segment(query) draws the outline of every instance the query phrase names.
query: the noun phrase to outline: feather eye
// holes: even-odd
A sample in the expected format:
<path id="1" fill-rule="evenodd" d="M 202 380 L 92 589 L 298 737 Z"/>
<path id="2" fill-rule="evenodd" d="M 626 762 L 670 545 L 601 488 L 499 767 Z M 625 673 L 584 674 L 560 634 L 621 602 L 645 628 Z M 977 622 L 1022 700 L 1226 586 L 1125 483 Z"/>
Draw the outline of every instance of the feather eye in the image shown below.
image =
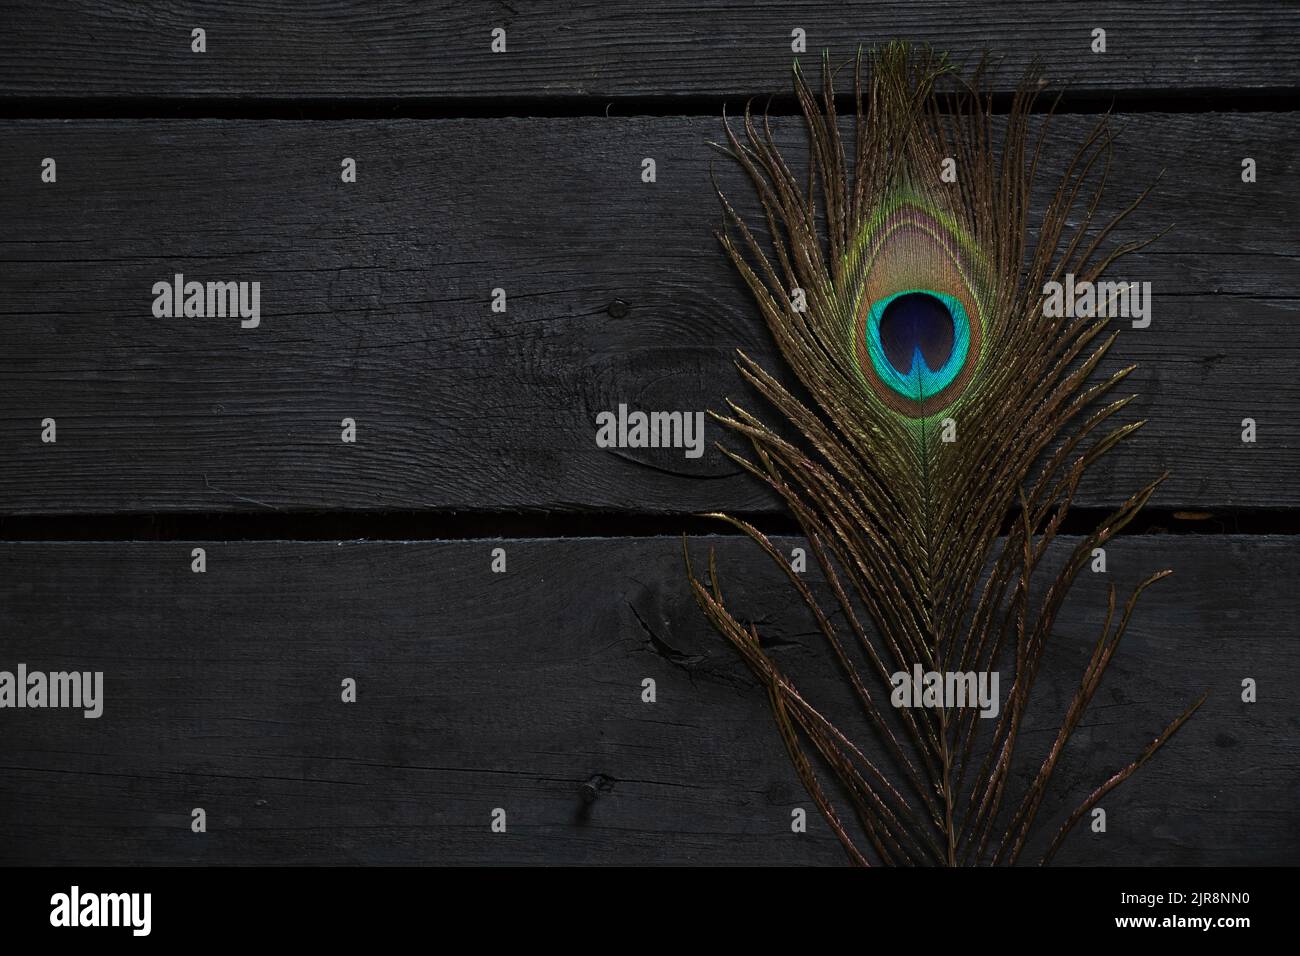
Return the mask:
<path id="1" fill-rule="evenodd" d="M 858 367 L 879 401 L 909 418 L 929 417 L 954 403 L 968 384 L 979 363 L 982 332 L 983 300 L 976 281 L 978 257 L 970 240 L 963 240 L 952 218 L 926 211 L 918 202 L 905 202 L 863 230 L 859 271 L 862 276 L 855 315 L 855 350 Z"/>

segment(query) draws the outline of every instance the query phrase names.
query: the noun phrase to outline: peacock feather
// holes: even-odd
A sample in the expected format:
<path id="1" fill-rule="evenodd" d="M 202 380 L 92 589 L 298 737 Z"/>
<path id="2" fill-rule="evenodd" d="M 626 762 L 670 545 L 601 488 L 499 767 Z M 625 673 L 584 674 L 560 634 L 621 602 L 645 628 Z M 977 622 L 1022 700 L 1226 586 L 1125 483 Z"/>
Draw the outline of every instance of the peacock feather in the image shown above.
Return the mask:
<path id="1" fill-rule="evenodd" d="M 1037 575 L 1090 465 L 1143 424 L 1115 422 L 1132 397 L 1108 396 L 1133 368 L 1094 374 L 1116 337 L 1103 318 L 1046 316 L 1042 290 L 1052 280 L 1095 281 L 1115 260 L 1146 243 L 1109 244 L 1109 236 L 1147 192 L 1108 222 L 1093 224 L 1109 166 L 1111 133 L 1104 119 L 1082 142 L 1031 231 L 1029 205 L 1051 111 L 1031 136 L 1038 74 L 1032 70 L 998 119 L 980 75 L 962 80 L 941 56 L 896 42 L 871 54 L 866 84 L 862 53 L 853 66 L 856 122 L 850 142 L 837 117 L 832 71 L 825 63 L 820 98 L 795 65 L 794 87 L 809 134 L 808 175 L 802 185 L 776 146 L 769 121 L 744 113 L 743 140 L 727 123 L 725 152 L 745 169 L 761 204 L 766 246 L 719 189 L 725 221 L 718 239 L 747 284 L 797 386 L 786 384 L 739 351 L 740 373 L 781 417 L 775 428 L 736 404 L 716 419 L 747 441 L 753 455 L 722 450 L 777 492 L 798 522 L 824 579 L 817 595 L 766 535 L 745 520 L 715 515 L 748 534 L 787 574 L 793 591 L 807 605 L 886 760 L 876 761 L 801 694 L 765 651 L 756 626 L 744 624 L 725 603 L 713 554 L 704 580 L 686 560 L 692 591 L 710 622 L 730 640 L 767 690 L 778 727 L 804 785 L 856 864 L 1016 863 L 1063 750 L 1097 689 L 1143 590 L 1170 572 L 1151 574 L 1120 607 L 1112 584 L 1105 625 L 1056 736 L 1036 774 L 1010 803 L 1018 735 L 1053 624 L 1073 581 L 1093 553 L 1132 520 L 1162 479 L 1149 482 L 1076 543 L 1051 577 Z M 1005 691 L 996 721 L 959 707 L 895 708 L 887 698 L 897 672 L 1000 672 Z M 1078 819 L 1168 740 L 1203 701 L 1203 696 L 1069 815 L 1042 858 L 1047 863 Z"/>

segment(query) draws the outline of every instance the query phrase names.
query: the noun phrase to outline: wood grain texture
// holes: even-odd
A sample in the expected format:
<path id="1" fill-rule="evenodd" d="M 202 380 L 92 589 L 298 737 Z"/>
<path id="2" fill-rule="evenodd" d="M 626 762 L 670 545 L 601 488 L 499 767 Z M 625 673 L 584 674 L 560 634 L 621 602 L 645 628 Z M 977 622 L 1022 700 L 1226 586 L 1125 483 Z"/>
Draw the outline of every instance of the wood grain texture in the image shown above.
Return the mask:
<path id="1" fill-rule="evenodd" d="M 789 832 L 791 806 L 811 807 L 784 755 L 762 691 L 694 605 L 685 587 L 678 539 L 664 538 L 395 543 L 208 543 L 208 573 L 189 572 L 189 543 L 0 544 L 0 667 L 104 670 L 106 709 L 98 721 L 65 711 L 0 710 L 0 863 L 92 865 L 122 863 L 841 863 L 839 846 L 814 812 L 806 836 Z M 1300 678 L 1296 589 L 1277 586 L 1300 575 L 1300 550 L 1294 537 L 1147 536 L 1112 543 L 1107 576 L 1084 573 L 1053 637 L 1020 746 L 1031 763 L 1041 758 L 1101 626 L 1105 578 L 1124 588 L 1164 565 L 1176 573 L 1146 594 L 1087 719 L 1068 750 L 1042 818 L 1047 836 L 1086 792 L 1137 753 L 1189 701 L 1208 688 L 1209 703 L 1152 762 L 1106 800 L 1108 833 L 1073 835 L 1058 859 L 1067 864 L 1278 864 L 1299 862 L 1297 716 L 1291 692 Z M 697 557 L 713 544 L 729 602 L 751 619 L 806 695 L 835 714 L 841 686 L 813 623 L 797 610 L 777 570 L 745 539 L 726 537 L 691 541 Z M 492 546 L 507 547 L 508 573 L 488 573 Z M 339 703 L 339 682 L 357 678 L 358 703 Z M 190 833 L 191 808 L 207 810 L 209 833 Z M 489 833 L 489 813 L 507 809 L 508 834 Z M 1240 703 L 1240 681 L 1258 680 L 1259 703 Z M 645 677 L 657 680 L 657 703 L 639 700 Z M 579 791 L 592 780 L 598 797 L 588 805 Z"/>
<path id="2" fill-rule="evenodd" d="M 1080 91 L 1170 91 L 1296 89 L 1300 78 L 1292 41 L 1300 27 L 1300 11 L 1290 3 L 1102 2 L 878 2 L 855 4 L 818 0 L 731 4 L 714 0 L 673 4 L 586 1 L 563 4 L 334 0 L 286 5 L 265 0 L 137 3 L 103 0 L 51 4 L 32 0 L 5 2 L 0 35 L 0 99 L 6 96 L 121 97 L 437 98 L 456 101 L 527 98 L 763 94 L 786 89 L 794 27 L 806 30 L 811 60 L 824 48 L 845 59 L 861 45 L 900 38 L 933 43 L 961 62 L 974 62 L 986 49 L 1001 58 L 992 75 L 997 88 L 1008 89 L 1035 55 L 1046 61 L 1049 81 Z M 507 29 L 507 54 L 490 53 L 490 31 L 497 26 Z M 191 54 L 190 33 L 197 26 L 207 30 L 207 53 Z M 1107 29 L 1107 53 L 1091 52 L 1092 29 Z"/>
<path id="3" fill-rule="evenodd" d="M 719 217 L 708 174 L 722 122 L 714 118 L 296 122 L 240 121 L 11 121 L 0 125 L 0 305 L 7 336 L 0 358 L 0 512 L 45 513 L 323 509 L 682 513 L 721 508 L 766 512 L 776 504 L 711 447 L 698 461 L 673 450 L 602 450 L 594 442 L 594 416 L 621 403 L 647 410 L 721 410 L 728 396 L 763 411 L 731 366 L 736 347 L 780 367 L 758 313 L 710 234 Z M 1166 469 L 1172 474 L 1155 503 L 1175 507 L 1293 507 L 1300 504 L 1300 425 L 1295 368 L 1300 362 L 1300 284 L 1294 114 L 1122 115 L 1107 207 L 1117 209 L 1164 171 L 1164 178 L 1123 236 L 1169 235 L 1115 269 L 1115 277 L 1153 282 L 1153 326 L 1123 332 L 1107 367 L 1136 362 L 1134 415 L 1150 419 L 1146 430 L 1104 461 L 1078 503 L 1111 504 Z M 179 271 L 192 279 L 261 281 L 262 327 L 244 332 L 233 319 L 153 319 L 151 285 Z M 1061 116 L 1043 168 L 1058 171 L 1092 119 Z M 740 203 L 750 195 L 738 169 L 716 162 L 719 180 Z M 778 131 L 797 163 L 803 137 L 795 120 L 783 120 Z M 338 181 L 342 156 L 359 160 L 357 184 Z M 38 182 L 44 156 L 58 158 L 58 184 Z M 1259 183 L 1240 182 L 1241 157 L 1258 160 Z M 358 421 L 357 445 L 338 441 L 343 417 Z M 58 444 L 40 443 L 40 421 L 58 420 Z M 657 158 L 658 182 L 639 181 L 643 156 Z M 508 314 L 488 308 L 495 286 L 508 290 Z M 1258 422 L 1257 444 L 1239 440 L 1245 416 Z"/>

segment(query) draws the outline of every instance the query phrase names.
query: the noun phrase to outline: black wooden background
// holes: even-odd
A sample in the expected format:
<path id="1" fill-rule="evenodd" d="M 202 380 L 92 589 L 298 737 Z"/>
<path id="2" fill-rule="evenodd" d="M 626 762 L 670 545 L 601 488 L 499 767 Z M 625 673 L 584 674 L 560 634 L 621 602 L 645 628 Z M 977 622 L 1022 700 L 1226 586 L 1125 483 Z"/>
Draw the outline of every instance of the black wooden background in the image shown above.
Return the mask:
<path id="1" fill-rule="evenodd" d="M 1150 424 L 1086 485 L 1079 504 L 1097 514 L 1164 469 L 1171 473 L 1144 520 L 1110 548 L 1108 575 L 1084 574 L 1063 618 L 1023 747 L 1045 750 L 1100 624 L 1105 578 L 1130 585 L 1160 566 L 1176 574 L 1149 592 L 1042 811 L 1047 830 L 1206 688 L 1210 701 L 1164 752 L 1106 800 L 1108 833 L 1076 833 L 1057 860 L 1075 864 L 1271 864 L 1300 862 L 1297 581 L 1300 576 L 1300 251 L 1298 6 L 1290 3 L 646 3 L 4 2 L 0 23 L 0 668 L 104 670 L 106 713 L 0 710 L 0 863 L 843 863 L 844 856 L 790 769 L 761 690 L 695 608 L 685 587 L 680 535 L 698 555 L 717 547 L 724 584 L 814 696 L 835 691 L 816 633 L 755 547 L 692 516 L 707 509 L 746 513 L 776 532 L 792 528 L 776 503 L 719 454 L 597 449 L 593 416 L 611 408 L 720 410 L 729 396 L 756 405 L 730 364 L 737 346 L 774 366 L 774 351 L 747 294 L 716 247 L 710 168 L 738 195 L 745 184 L 707 145 L 748 97 L 775 94 L 778 134 L 797 157 L 802 133 L 788 95 L 791 30 L 843 61 L 858 46 L 897 37 L 931 41 L 966 63 L 993 51 L 992 85 L 1006 92 L 1036 55 L 1065 97 L 1048 165 L 1059 172 L 1071 143 L 1106 109 L 1120 128 L 1108 205 L 1117 209 L 1164 171 L 1127 235 L 1173 230 L 1123 267 L 1156 290 L 1152 327 L 1121 335 L 1113 363 L 1137 361 L 1135 413 Z M 152 284 L 175 274 L 262 282 L 262 324 L 151 317 Z M 790 810 L 809 809 L 809 832 L 791 833 Z M 358 703 L 339 702 L 343 677 L 358 680 Z M 339 181 L 342 157 L 357 159 L 357 183 Z M 190 832 L 192 808 L 207 810 L 208 833 Z M 490 53 L 492 28 L 507 30 L 507 53 Z M 192 548 L 207 549 L 207 573 L 190 572 Z M 357 443 L 338 440 L 343 417 L 356 419 Z M 1107 53 L 1090 51 L 1092 28 L 1107 30 Z M 40 181 L 43 158 L 57 159 L 57 183 Z M 190 52 L 192 28 L 206 30 L 207 53 Z M 1242 183 L 1242 158 L 1257 160 L 1258 182 Z M 57 444 L 40 441 L 44 418 L 57 419 Z M 1258 681 L 1258 703 L 1240 701 L 1245 677 Z M 508 811 L 506 834 L 488 828 L 495 807 Z M 494 287 L 508 292 L 506 314 L 489 309 Z M 508 573 L 489 570 L 496 547 L 506 548 Z M 657 182 L 641 182 L 642 158 L 656 159 Z M 1257 421 L 1258 441 L 1240 441 L 1245 417 Z M 655 704 L 640 700 L 645 677 L 658 682 Z"/>

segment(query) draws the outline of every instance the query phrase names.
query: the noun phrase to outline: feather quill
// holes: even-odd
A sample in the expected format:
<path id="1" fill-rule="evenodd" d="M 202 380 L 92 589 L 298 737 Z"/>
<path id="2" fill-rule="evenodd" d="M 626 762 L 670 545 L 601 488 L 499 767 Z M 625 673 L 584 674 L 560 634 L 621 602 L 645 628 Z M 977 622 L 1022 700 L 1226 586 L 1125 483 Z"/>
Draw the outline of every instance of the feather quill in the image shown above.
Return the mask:
<path id="1" fill-rule="evenodd" d="M 764 245 L 719 188 L 725 223 L 717 237 L 749 288 L 801 395 L 739 351 L 740 374 L 781 416 L 776 429 L 733 402 L 717 420 L 747 441 L 752 454 L 722 451 L 776 492 L 798 521 L 825 580 L 818 596 L 762 531 L 735 517 L 714 515 L 748 535 L 780 566 L 815 621 L 889 764 L 880 767 L 802 695 L 723 600 L 714 555 L 701 579 L 686 552 L 689 585 L 707 618 L 731 642 L 768 692 L 775 721 L 799 777 L 855 864 L 1017 863 L 1065 745 L 1081 719 L 1146 587 L 1170 572 L 1161 571 L 1140 584 L 1119 610 L 1113 585 L 1105 626 L 1049 753 L 1017 801 L 1012 765 L 1030 694 L 1061 603 L 1090 555 L 1130 522 L 1163 479 L 1145 485 L 1077 543 L 1045 588 L 1030 589 L 1088 467 L 1143 424 L 1114 422 L 1132 397 L 1106 398 L 1133 368 L 1094 375 L 1115 338 L 1104 318 L 1046 316 L 1041 291 L 1049 281 L 1094 281 L 1119 257 L 1146 244 L 1132 241 L 1101 252 L 1111 231 L 1143 200 L 1146 190 L 1112 220 L 1093 227 L 1110 160 L 1111 132 L 1104 119 L 1084 140 L 1051 195 L 1031 244 L 1028 206 L 1049 124 L 1032 137 L 1029 126 L 1039 75 L 1032 70 L 1013 96 L 999 136 L 980 68 L 966 81 L 930 50 L 895 42 L 873 52 L 865 85 L 862 53 L 854 65 L 855 128 L 851 143 L 841 135 L 831 68 L 824 62 L 820 98 L 795 64 L 794 87 L 808 131 L 811 159 L 803 184 L 782 158 L 768 122 L 745 110 L 742 139 L 727 122 L 725 152 L 741 166 L 758 192 L 770 245 Z M 891 709 L 886 699 L 891 675 L 919 664 L 926 672 L 1002 670 L 1010 685 L 991 733 L 972 709 Z M 1130 775 L 1183 725 L 1203 696 L 1069 817 L 1042 862 L 1098 798 Z"/>

